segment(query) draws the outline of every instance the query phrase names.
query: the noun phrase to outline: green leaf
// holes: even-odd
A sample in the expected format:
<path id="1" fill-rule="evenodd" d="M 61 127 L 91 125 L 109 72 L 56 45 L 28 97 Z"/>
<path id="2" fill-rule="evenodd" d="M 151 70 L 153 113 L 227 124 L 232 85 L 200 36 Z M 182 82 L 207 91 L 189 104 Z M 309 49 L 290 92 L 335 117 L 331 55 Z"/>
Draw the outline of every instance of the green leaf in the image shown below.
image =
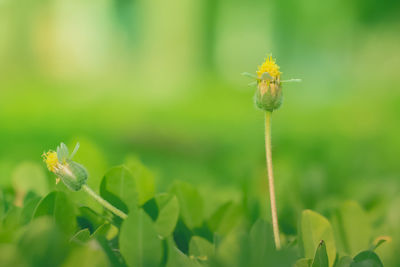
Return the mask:
<path id="1" fill-rule="evenodd" d="M 0 187 L 0 221 L 2 220 L 4 215 L 5 215 L 6 211 L 6 203 L 3 191 L 2 191 Z"/>
<path id="2" fill-rule="evenodd" d="M 88 228 L 88 230 L 92 233 L 105 222 L 104 218 L 91 209 L 87 207 L 81 207 L 77 210 L 79 210 L 79 214 L 77 217 L 78 224 L 80 228 Z"/>
<path id="3" fill-rule="evenodd" d="M 126 220 L 122 223 L 121 232 L 119 237 L 119 241 L 121 253 L 129 266 L 142 267 L 151 267 L 160 265 L 162 257 L 162 250 L 161 241 L 158 236 L 151 219 L 143 210 L 133 210 Z"/>
<path id="4" fill-rule="evenodd" d="M 91 237 L 89 229 L 86 228 L 79 231 L 74 235 L 72 236 L 71 241 L 76 243 L 81 244 L 85 243 L 90 240 L 90 236 Z"/>
<path id="5" fill-rule="evenodd" d="M 300 235 L 300 239 L 304 250 L 304 256 L 307 258 L 314 258 L 315 249 L 319 244 L 321 240 L 325 240 L 326 248 L 329 261 L 329 266 L 333 266 L 335 260 L 336 254 L 336 249 L 332 227 L 330 223 L 326 218 L 319 214 L 313 211 L 309 210 L 304 210 L 302 213 L 300 227 L 299 231 Z"/>
<path id="6" fill-rule="evenodd" d="M 9 242 L 13 242 L 16 234 L 19 229 L 20 225 L 19 224 L 20 220 L 21 208 L 16 207 L 14 206 L 10 206 L 3 218 L 3 219 L 2 223 L 0 220 L 0 241 L 5 243 Z"/>
<path id="7" fill-rule="evenodd" d="M 209 219 L 208 224 L 211 230 L 212 231 L 221 235 L 225 235 L 229 233 L 234 227 L 238 225 L 242 216 L 242 207 L 231 202 L 228 202 L 217 209 Z"/>
<path id="8" fill-rule="evenodd" d="M 189 246 L 189 255 L 201 261 L 207 261 L 214 253 L 214 245 L 207 240 L 201 237 L 197 236 L 193 236 L 190 241 Z"/>
<path id="9" fill-rule="evenodd" d="M 343 204 L 340 208 L 337 215 L 338 220 L 338 224 L 339 233 L 345 249 L 347 253 L 354 257 L 358 253 L 361 251 L 369 248 L 372 231 L 371 225 L 368 217 L 366 213 L 359 205 L 359 204 L 353 201 L 348 201 Z"/>
<path id="10" fill-rule="evenodd" d="M 95 243 L 91 244 L 91 243 L 84 246 L 79 247 L 75 249 L 71 252 L 69 256 L 63 264 L 62 267 L 74 267 L 78 266 L 91 267 L 106 267 L 111 266 L 108 260 L 106 255 L 100 247 Z"/>
<path id="11" fill-rule="evenodd" d="M 350 267 L 352 262 L 353 262 L 353 259 L 351 257 L 347 256 L 343 256 L 334 267 Z"/>
<path id="12" fill-rule="evenodd" d="M 172 188 L 170 193 L 175 194 L 179 202 L 181 216 L 185 224 L 191 229 L 202 226 L 203 220 L 204 206 L 203 201 L 197 189 L 191 185 L 187 183 L 181 182 L 176 182 Z"/>
<path id="13" fill-rule="evenodd" d="M 169 239 L 168 237 L 168 256 L 167 267 L 175 267 L 179 266 L 190 267 L 201 267 L 202 265 L 198 263 L 195 259 L 191 259 L 176 247 L 172 238 L 171 236 Z"/>
<path id="14" fill-rule="evenodd" d="M 220 241 L 215 242 L 216 246 L 216 251 L 215 256 L 210 259 L 211 267 L 239 267 L 243 266 L 254 267 L 250 263 L 252 255 L 250 254 L 251 250 L 249 247 L 248 235 L 243 231 L 233 231 L 228 235 Z M 243 256 L 245 256 L 245 263 L 243 260 Z"/>
<path id="15" fill-rule="evenodd" d="M 262 266 L 267 262 L 272 266 L 292 266 L 295 264 L 297 256 L 293 250 L 287 249 L 276 250 L 275 248 L 271 224 L 268 223 L 263 220 L 259 219 L 254 224 L 251 229 L 248 243 L 242 241 L 240 242 L 241 246 L 239 252 L 241 256 L 242 265 L 244 264 L 247 266 L 255 267 Z"/>
<path id="16" fill-rule="evenodd" d="M 360 253 L 352 260 L 355 260 L 351 263 L 350 267 L 383 267 L 383 265 L 377 254 L 372 251 L 368 250 Z"/>
<path id="17" fill-rule="evenodd" d="M 131 170 L 132 174 L 135 179 L 138 195 L 138 203 L 140 207 L 149 200 L 154 197 L 155 193 L 155 181 L 154 174 L 145 166 L 141 162 L 138 158 L 130 156 L 126 159 L 125 164 L 129 170 Z"/>
<path id="18" fill-rule="evenodd" d="M 21 212 L 20 218 L 20 222 L 23 226 L 24 225 L 30 222 L 32 219 L 37 206 L 41 200 L 41 198 L 36 196 L 28 200 L 24 205 Z"/>
<path id="19" fill-rule="evenodd" d="M 30 263 L 30 266 L 52 266 L 59 266 L 68 254 L 70 247 L 66 238 L 65 235 L 60 232 L 58 227 L 54 224 L 54 220 L 48 217 L 43 217 L 34 220 L 33 222 L 29 224 L 27 228 L 22 234 L 18 244 L 19 249 L 25 260 Z"/>
<path id="20" fill-rule="evenodd" d="M 303 259 L 299 259 L 296 263 L 295 267 L 311 267 L 313 260 L 311 259 L 305 258 L 301 258 Z"/>
<path id="21" fill-rule="evenodd" d="M 179 204 L 176 196 L 169 194 L 160 194 L 155 197 L 156 202 L 158 207 L 158 214 L 157 218 L 155 222 L 155 226 L 156 230 L 161 237 L 165 238 L 169 236 L 174 230 L 178 220 L 179 212 Z"/>
<path id="22" fill-rule="evenodd" d="M 106 173 L 101 183 L 100 190 L 100 195 L 106 200 L 119 209 L 127 213 L 132 209 L 137 207 L 137 195 L 136 184 L 131 172 L 127 168 L 123 166 L 113 168 Z"/>
<path id="23" fill-rule="evenodd" d="M 380 236 L 376 238 L 370 248 L 370 250 L 375 250 L 379 247 L 386 242 L 391 242 L 392 240 L 393 239 L 389 236 Z"/>
<path id="24" fill-rule="evenodd" d="M 264 262 L 268 261 L 268 254 L 271 254 L 271 251 L 274 251 L 275 249 L 273 242 L 272 229 L 271 225 L 266 222 L 262 220 L 257 220 L 252 227 L 250 233 L 250 246 L 251 258 L 249 256 L 250 266 L 256 266 L 260 265 Z"/>
<path id="25" fill-rule="evenodd" d="M 312 267 L 329 267 L 328 255 L 327 254 L 325 242 L 322 239 L 317 249 L 315 255 L 312 265 Z"/>
<path id="26" fill-rule="evenodd" d="M 63 232 L 71 236 L 75 231 L 77 225 L 76 220 L 76 214 L 75 207 L 64 192 L 58 191 L 53 191 L 41 200 L 37 206 L 34 212 L 33 218 L 37 218 L 43 216 L 51 216 L 55 222 L 60 228 Z"/>

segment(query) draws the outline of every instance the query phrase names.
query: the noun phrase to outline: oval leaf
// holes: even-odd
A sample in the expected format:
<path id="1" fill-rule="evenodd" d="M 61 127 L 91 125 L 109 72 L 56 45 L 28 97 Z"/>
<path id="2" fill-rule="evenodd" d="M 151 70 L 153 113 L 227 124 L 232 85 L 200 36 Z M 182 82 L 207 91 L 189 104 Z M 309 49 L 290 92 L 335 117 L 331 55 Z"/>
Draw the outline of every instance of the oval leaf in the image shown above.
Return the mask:
<path id="1" fill-rule="evenodd" d="M 122 224 L 120 236 L 119 237 L 121 253 L 129 266 L 142 267 L 148 267 L 159 266 L 161 262 L 162 252 L 161 240 L 159 239 L 152 222 L 151 218 L 142 210 L 134 210 Z"/>
<path id="2" fill-rule="evenodd" d="M 372 251 L 368 250 L 369 251 L 364 251 L 358 254 L 353 260 L 355 260 L 351 263 L 350 267 L 383 267 L 383 265 L 377 254 Z"/>
<path id="3" fill-rule="evenodd" d="M 338 213 L 338 222 L 340 231 L 338 232 L 342 233 L 341 239 L 343 243 L 345 250 L 353 257 L 361 251 L 369 248 L 372 231 L 370 222 L 368 217 L 365 211 L 361 208 L 359 204 L 353 201 L 348 201 L 341 206 Z"/>
<path id="4" fill-rule="evenodd" d="M 169 236 L 172 233 L 176 226 L 179 214 L 179 204 L 176 196 L 168 194 L 158 194 L 155 198 L 158 208 L 158 214 L 157 218 L 155 222 L 155 227 L 158 234 L 164 238 Z"/>
<path id="5" fill-rule="evenodd" d="M 204 209 L 203 201 L 197 189 L 191 185 L 187 183 L 181 182 L 176 182 L 172 189 L 171 193 L 175 194 L 179 202 L 181 216 L 185 224 L 191 229 L 202 226 Z"/>
<path id="6" fill-rule="evenodd" d="M 201 237 L 197 236 L 193 236 L 190 241 L 189 246 L 189 255 L 201 261 L 205 261 L 209 259 L 211 255 L 215 254 L 214 253 L 214 245 L 207 240 Z"/>
<path id="7" fill-rule="evenodd" d="M 33 218 L 37 218 L 43 216 L 51 216 L 62 231 L 68 234 L 73 234 L 76 228 L 76 214 L 75 207 L 64 192 L 60 191 L 54 191 L 50 193 L 40 201 L 34 212 Z"/>
<path id="8" fill-rule="evenodd" d="M 312 265 L 312 267 L 328 267 L 329 265 L 328 257 L 325 243 L 322 239 L 317 249 L 315 255 Z"/>
<path id="9" fill-rule="evenodd" d="M 133 177 L 131 172 L 127 168 L 123 166 L 118 166 L 120 167 L 115 167 L 108 171 L 101 182 L 100 191 L 100 195 L 110 203 L 126 213 L 128 213 L 130 209 L 137 207 L 137 195 L 136 184 Z"/>
<path id="10" fill-rule="evenodd" d="M 128 169 L 132 172 L 133 176 L 135 179 L 138 195 L 138 204 L 141 206 L 149 200 L 154 197 L 155 193 L 155 181 L 154 174 L 145 166 L 141 162 L 138 158 L 134 157 L 128 157 L 126 161 L 126 165 Z"/>
<path id="11" fill-rule="evenodd" d="M 330 223 L 326 218 L 319 214 L 313 211 L 309 210 L 304 210 L 302 214 L 301 221 L 301 225 L 300 232 L 305 258 L 314 258 L 315 248 L 317 247 L 321 240 L 325 240 L 326 248 L 329 261 L 329 266 L 333 266 L 335 260 L 336 254 L 336 249 L 332 227 Z"/>

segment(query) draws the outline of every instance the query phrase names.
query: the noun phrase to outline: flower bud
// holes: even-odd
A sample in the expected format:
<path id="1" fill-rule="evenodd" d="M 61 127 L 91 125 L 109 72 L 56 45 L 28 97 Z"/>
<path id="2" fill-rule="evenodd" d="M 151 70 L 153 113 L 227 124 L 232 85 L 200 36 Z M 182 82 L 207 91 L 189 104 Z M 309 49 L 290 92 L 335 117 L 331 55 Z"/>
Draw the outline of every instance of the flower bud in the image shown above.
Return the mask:
<path id="1" fill-rule="evenodd" d="M 88 174 L 86 170 L 82 165 L 71 160 L 66 160 L 65 164 L 61 164 L 56 168 L 55 173 L 68 188 L 74 191 L 79 191 L 84 184 L 86 184 L 86 182 L 88 178 Z"/>
<path id="2" fill-rule="evenodd" d="M 281 85 L 279 81 L 279 79 L 275 80 L 261 80 L 258 82 L 258 86 L 255 97 L 256 106 L 261 109 L 263 110 L 272 112 L 272 111 L 277 109 L 281 106 L 282 102 L 282 90 Z"/>
<path id="3" fill-rule="evenodd" d="M 56 184 L 61 179 L 66 186 L 70 189 L 74 191 L 79 191 L 86 182 L 88 178 L 88 174 L 84 166 L 76 162 L 72 161 L 72 157 L 76 152 L 79 147 L 79 143 L 75 148 L 72 154 L 70 156 L 68 149 L 65 144 L 61 143 L 61 145 L 57 148 L 57 152 L 53 151 L 50 151 L 44 154 L 43 153 L 43 157 L 48 169 L 52 172 L 57 175 Z"/>
<path id="4" fill-rule="evenodd" d="M 255 102 L 256 106 L 262 110 L 271 112 L 277 109 L 281 106 L 282 102 L 282 83 L 293 82 L 298 82 L 302 81 L 299 79 L 281 80 L 281 76 L 280 67 L 276 64 L 276 60 L 269 55 L 261 66 L 259 66 L 256 72 L 257 76 L 247 72 L 241 74 L 256 80 L 248 85 L 257 85 L 257 90 L 255 94 Z"/>

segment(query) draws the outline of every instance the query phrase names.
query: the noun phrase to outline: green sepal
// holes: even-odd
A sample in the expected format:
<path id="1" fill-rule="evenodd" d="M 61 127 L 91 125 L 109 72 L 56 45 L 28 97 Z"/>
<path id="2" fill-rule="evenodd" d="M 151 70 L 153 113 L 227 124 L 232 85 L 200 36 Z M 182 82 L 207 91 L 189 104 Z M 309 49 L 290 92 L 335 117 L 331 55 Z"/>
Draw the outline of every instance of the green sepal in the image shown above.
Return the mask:
<path id="1" fill-rule="evenodd" d="M 55 172 L 57 173 L 56 174 L 69 189 L 73 191 L 79 191 L 86 182 L 88 178 L 88 174 L 86 169 L 80 164 L 71 160 L 67 159 L 65 164 L 62 166 L 64 167 Z"/>
<path id="2" fill-rule="evenodd" d="M 256 92 L 255 99 L 256 106 L 262 110 L 271 112 L 277 109 L 281 106 L 283 97 L 282 94 L 281 86 L 278 84 L 273 84 L 271 83 L 267 85 L 266 83 L 259 83 L 258 85 L 259 87 Z M 263 90 L 260 90 L 260 86 L 268 86 L 264 93 L 260 92 Z M 271 86 L 275 86 L 276 87 L 274 91 L 274 93 L 272 93 Z"/>
<path id="3" fill-rule="evenodd" d="M 241 72 L 241 75 L 254 79 L 258 79 L 257 75 L 247 72 L 243 72 L 242 74 Z"/>
<path id="4" fill-rule="evenodd" d="M 69 157 L 69 151 L 67 146 L 63 143 L 61 143 L 60 146 L 57 147 L 57 156 L 58 160 L 62 163 L 66 161 Z"/>
<path id="5" fill-rule="evenodd" d="M 290 79 L 288 80 L 282 80 L 279 82 L 283 83 L 298 82 L 302 82 L 302 79 Z"/>

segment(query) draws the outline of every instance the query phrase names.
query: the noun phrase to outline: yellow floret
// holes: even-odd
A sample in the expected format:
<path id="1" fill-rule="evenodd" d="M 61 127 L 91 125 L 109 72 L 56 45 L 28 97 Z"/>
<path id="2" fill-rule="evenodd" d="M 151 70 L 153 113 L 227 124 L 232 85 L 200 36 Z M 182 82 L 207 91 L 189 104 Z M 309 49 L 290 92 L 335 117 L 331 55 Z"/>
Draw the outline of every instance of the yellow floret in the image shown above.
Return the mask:
<path id="1" fill-rule="evenodd" d="M 59 163 L 57 155 L 57 153 L 53 151 L 50 151 L 44 154 L 43 155 L 44 162 L 46 163 L 47 167 L 51 172 L 55 172 L 56 168 Z"/>
<path id="2" fill-rule="evenodd" d="M 266 72 L 269 73 L 270 76 L 276 79 L 277 78 L 279 77 L 281 73 L 279 70 L 280 67 L 277 65 L 275 59 L 272 58 L 272 56 L 268 56 L 265 61 L 259 68 L 257 72 L 258 77 L 261 78 L 262 74 Z"/>

